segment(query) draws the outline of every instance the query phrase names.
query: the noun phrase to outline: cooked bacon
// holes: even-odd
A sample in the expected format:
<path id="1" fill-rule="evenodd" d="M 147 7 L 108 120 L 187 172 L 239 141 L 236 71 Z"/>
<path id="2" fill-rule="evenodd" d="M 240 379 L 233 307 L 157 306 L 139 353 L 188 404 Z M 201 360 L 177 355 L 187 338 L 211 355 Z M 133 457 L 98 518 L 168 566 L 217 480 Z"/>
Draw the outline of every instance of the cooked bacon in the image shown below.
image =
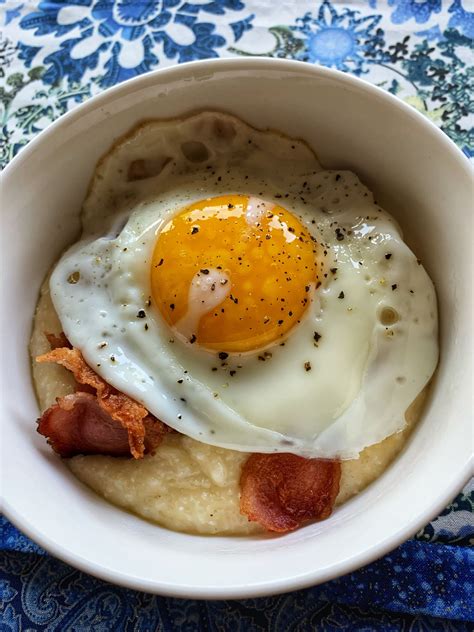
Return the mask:
<path id="1" fill-rule="evenodd" d="M 330 515 L 339 490 L 340 474 L 340 463 L 336 461 L 304 458 L 293 454 L 281 453 L 277 454 L 252 454 L 243 466 L 240 482 L 241 490 L 240 511 L 252 521 L 256 521 L 269 531 L 282 533 L 294 530 L 308 520 L 322 520 Z"/>
<path id="2" fill-rule="evenodd" d="M 63 347 L 72 348 L 71 344 L 64 333 L 65 332 L 60 332 L 59 334 L 47 333 L 44 334 L 48 341 L 52 350 Z"/>
<path id="3" fill-rule="evenodd" d="M 36 362 L 54 362 L 63 366 L 74 374 L 76 380 L 80 385 L 79 390 L 95 391 L 95 397 L 100 410 L 127 433 L 129 449 L 126 453 L 131 453 L 134 458 L 142 458 L 145 452 L 154 450 L 167 430 L 166 426 L 150 415 L 145 407 L 111 386 L 106 382 L 87 365 L 78 349 L 74 348 L 58 347 L 36 358 Z M 97 423 L 106 417 L 100 415 L 92 408 L 89 400 L 77 400 L 77 407 L 71 399 L 62 398 L 58 403 L 46 411 L 40 420 L 38 429 L 40 433 L 48 437 L 53 448 L 58 443 L 52 435 L 46 433 L 46 429 L 53 427 L 57 430 L 58 425 L 50 420 L 56 417 L 63 419 L 65 411 L 73 411 L 73 417 L 77 426 L 80 410 L 84 414 L 92 412 L 93 423 Z M 88 420 L 82 419 L 79 424 L 81 428 L 86 422 L 86 436 L 90 436 Z M 68 450 L 73 449 L 74 445 L 71 439 L 84 431 L 80 430 L 72 434 Z M 100 453 L 109 454 L 104 448 Z M 64 443 L 64 436 L 58 444 Z M 82 449 L 74 453 L 84 453 Z M 46 414 L 46 422 L 42 420 Z M 97 434 L 102 436 L 101 431 Z"/>
<path id="4" fill-rule="evenodd" d="M 105 454 L 115 456 L 130 456 L 130 449 L 127 430 L 101 408 L 96 397 L 90 393 L 78 392 L 58 399 L 57 403 L 44 412 L 39 421 L 38 432 L 47 437 L 50 444 L 55 451 L 63 457 L 69 457 L 79 454 Z M 144 420 L 146 430 L 145 439 L 145 447 L 148 452 L 152 452 L 161 441 L 165 431 L 163 424 L 149 415 Z"/>
<path id="5" fill-rule="evenodd" d="M 66 458 L 79 454 L 105 454 L 117 456 L 130 455 L 127 430 L 114 420 L 100 406 L 96 397 L 89 393 L 78 392 L 57 399 L 57 403 L 45 411 L 39 421 L 37 429 L 39 433 L 48 438 L 48 442 L 59 455 Z"/>

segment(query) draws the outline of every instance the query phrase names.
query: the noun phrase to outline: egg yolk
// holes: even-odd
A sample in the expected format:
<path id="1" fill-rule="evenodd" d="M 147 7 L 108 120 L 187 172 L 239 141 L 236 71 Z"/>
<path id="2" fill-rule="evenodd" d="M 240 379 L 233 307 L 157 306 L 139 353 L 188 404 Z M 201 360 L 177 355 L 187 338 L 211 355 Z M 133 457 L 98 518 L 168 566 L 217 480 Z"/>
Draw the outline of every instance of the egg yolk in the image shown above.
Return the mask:
<path id="1" fill-rule="evenodd" d="M 259 349 L 282 339 L 301 319 L 311 300 L 311 294 L 318 281 L 317 242 L 295 216 L 282 207 L 257 198 L 241 195 L 226 195 L 196 202 L 183 209 L 160 229 L 154 250 L 151 271 L 152 299 L 167 323 L 190 342 L 207 349 L 223 352 L 245 352 Z"/>

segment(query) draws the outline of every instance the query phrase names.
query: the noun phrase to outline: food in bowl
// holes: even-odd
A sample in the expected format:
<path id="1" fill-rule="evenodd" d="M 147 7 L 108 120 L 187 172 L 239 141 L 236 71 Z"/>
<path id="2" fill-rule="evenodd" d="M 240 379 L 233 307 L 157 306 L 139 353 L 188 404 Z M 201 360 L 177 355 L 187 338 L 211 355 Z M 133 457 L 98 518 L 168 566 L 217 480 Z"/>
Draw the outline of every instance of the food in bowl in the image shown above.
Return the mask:
<path id="1" fill-rule="evenodd" d="M 31 342 L 34 381 L 43 413 L 38 428 L 78 477 L 107 500 L 172 529 L 207 534 L 245 534 L 265 530 L 284 533 L 310 520 L 327 518 L 333 509 L 378 477 L 401 449 L 418 417 L 438 358 L 436 293 L 426 271 L 405 243 L 394 219 L 376 203 L 370 191 L 349 171 L 325 171 L 305 142 L 270 131 L 256 130 L 231 115 L 205 111 L 185 119 L 144 123 L 116 144 L 98 164 L 82 212 L 82 238 L 63 255 L 41 290 Z"/>

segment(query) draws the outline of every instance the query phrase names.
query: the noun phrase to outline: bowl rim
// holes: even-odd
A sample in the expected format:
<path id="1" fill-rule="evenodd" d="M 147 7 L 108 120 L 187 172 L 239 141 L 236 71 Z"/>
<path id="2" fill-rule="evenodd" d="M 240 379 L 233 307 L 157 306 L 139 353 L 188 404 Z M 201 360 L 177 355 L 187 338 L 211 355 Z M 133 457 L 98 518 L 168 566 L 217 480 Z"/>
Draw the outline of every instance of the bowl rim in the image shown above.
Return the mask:
<path id="1" fill-rule="evenodd" d="M 351 572 L 370 563 L 388 553 L 410 537 L 438 514 L 466 483 L 472 475 L 474 454 L 464 463 L 457 463 L 458 476 L 437 501 L 424 510 L 418 517 L 407 522 L 405 527 L 393 533 L 380 542 L 337 564 L 324 569 L 317 569 L 299 576 L 293 576 L 246 587 L 215 587 L 211 589 L 184 585 L 174 586 L 129 575 L 121 571 L 110 569 L 74 553 L 58 544 L 39 531 L 2 496 L 4 514 L 15 526 L 49 553 L 75 568 L 103 580 L 131 589 L 173 597 L 197 599 L 239 599 L 273 595 L 309 587 Z M 289 73 L 296 72 L 311 77 L 331 79 L 348 86 L 356 87 L 398 109 L 414 120 L 429 134 L 435 137 L 456 160 L 460 168 L 471 174 L 471 165 L 468 159 L 449 137 L 419 111 L 391 94 L 365 80 L 340 71 L 299 61 L 278 59 L 263 56 L 247 58 L 223 58 L 194 61 L 154 70 L 111 87 L 96 95 L 61 116 L 43 130 L 22 149 L 4 169 L 1 179 L 5 180 L 26 162 L 39 145 L 48 142 L 49 138 L 83 116 L 105 106 L 116 98 L 135 90 L 150 87 L 157 79 L 161 82 L 168 77 L 174 81 L 193 76 L 195 72 L 247 71 L 278 70 Z"/>
<path id="2" fill-rule="evenodd" d="M 160 596 L 184 599 L 219 601 L 233 599 L 245 599 L 274 596 L 313 587 L 351 573 L 380 559 L 408 540 L 421 528 L 435 518 L 468 482 L 473 475 L 474 463 L 474 455 L 463 465 L 459 475 L 459 483 L 448 489 L 435 506 L 434 505 L 421 516 L 409 523 L 382 543 L 365 550 L 352 557 L 349 561 L 345 560 L 334 566 L 321 570 L 317 569 L 301 576 L 280 579 L 263 584 L 234 588 L 223 587 L 203 588 L 189 585 L 171 586 L 167 583 L 146 580 L 108 568 L 70 552 L 47 537 L 36 531 L 33 524 L 25 522 L 6 501 L 2 510 L 7 519 L 25 535 L 44 549 L 49 554 L 76 569 L 99 579 L 121 587 Z"/>
<path id="3" fill-rule="evenodd" d="M 155 78 L 170 75 L 176 80 L 189 74 L 188 69 L 196 68 L 197 73 L 202 68 L 218 71 L 227 67 L 230 70 L 257 69 L 259 65 L 264 69 L 271 66 L 288 71 L 294 70 L 299 72 L 303 71 L 309 75 L 318 75 L 336 80 L 346 84 L 363 88 L 369 93 L 399 108 L 429 131 L 437 136 L 454 155 L 461 159 L 468 172 L 472 173 L 471 164 L 468 158 L 446 134 L 422 113 L 397 97 L 366 80 L 338 70 L 307 62 L 262 56 L 259 57 L 223 58 L 191 61 L 153 70 L 110 87 L 91 97 L 60 116 L 41 131 L 21 149 L 5 167 L 2 174 L 4 178 L 34 151 L 37 145 L 61 128 L 99 107 L 103 107 L 121 93 L 126 93 L 140 84 L 142 88 L 153 85 Z"/>

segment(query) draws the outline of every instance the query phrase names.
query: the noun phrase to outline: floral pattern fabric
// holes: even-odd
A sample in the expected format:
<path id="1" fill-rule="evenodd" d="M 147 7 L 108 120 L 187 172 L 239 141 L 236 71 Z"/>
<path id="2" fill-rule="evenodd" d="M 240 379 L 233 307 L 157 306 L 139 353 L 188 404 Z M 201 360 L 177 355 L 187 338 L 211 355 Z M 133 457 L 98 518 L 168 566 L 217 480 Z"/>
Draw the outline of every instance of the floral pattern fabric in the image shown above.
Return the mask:
<path id="1" fill-rule="evenodd" d="M 330 0 L 235 0 L 0 0 L 0 165 L 4 165 L 40 131 L 59 116 L 107 87 L 153 69 L 197 59 L 237 56 L 268 56 L 324 65 L 357 75 L 387 90 L 422 112 L 445 132 L 469 158 L 474 157 L 474 4 L 472 0 L 359 0 L 348 2 Z M 474 487 L 473 482 L 434 520 L 409 541 L 375 564 L 321 586 L 273 598 L 227 602 L 202 602 L 160 598 L 112 586 L 73 569 L 51 557 L 4 519 L 0 522 L 0 631 L 72 630 L 295 630 L 471 630 L 474 617 L 473 593 Z"/>

